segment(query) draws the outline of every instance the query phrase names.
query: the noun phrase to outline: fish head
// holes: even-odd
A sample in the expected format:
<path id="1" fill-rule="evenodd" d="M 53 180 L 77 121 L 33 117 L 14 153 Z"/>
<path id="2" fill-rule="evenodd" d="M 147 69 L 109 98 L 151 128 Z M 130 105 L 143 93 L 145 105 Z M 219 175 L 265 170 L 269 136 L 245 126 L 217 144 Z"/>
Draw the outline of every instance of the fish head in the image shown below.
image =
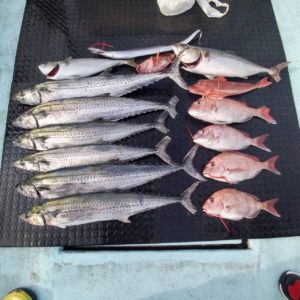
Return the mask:
<path id="1" fill-rule="evenodd" d="M 25 214 L 22 214 L 19 216 L 21 220 L 22 220 L 32 225 L 44 226 L 45 224 L 45 220 L 42 214 L 40 213 L 35 213 L 29 212 Z"/>
<path id="2" fill-rule="evenodd" d="M 35 149 L 35 145 L 31 137 L 30 132 L 28 132 L 23 134 L 19 136 L 18 136 L 13 139 L 13 144 L 18 147 L 22 147 L 21 148 L 34 150 Z"/>
<path id="3" fill-rule="evenodd" d="M 16 188 L 19 193 L 27 197 L 36 198 L 40 197 L 37 191 L 37 190 L 34 185 L 29 178 L 29 179 L 26 180 L 17 185 Z"/>
<path id="4" fill-rule="evenodd" d="M 187 46 L 183 44 L 174 44 L 172 47 L 174 52 L 176 56 L 184 49 L 182 48 L 186 47 L 184 51 L 182 54 L 181 59 L 180 59 L 182 63 L 188 65 L 192 64 L 193 66 L 198 63 L 202 56 L 202 51 L 200 47 Z"/>
<path id="5" fill-rule="evenodd" d="M 206 107 L 204 101 L 201 99 L 197 99 L 199 100 L 194 101 L 188 110 L 188 114 L 192 116 L 193 117 L 197 118 L 197 117 L 202 115 L 205 114 Z"/>
<path id="6" fill-rule="evenodd" d="M 30 129 L 37 128 L 38 126 L 38 124 L 36 120 L 33 115 L 32 116 L 30 111 L 28 111 L 16 118 L 13 122 L 13 124 L 14 126 L 26 129 Z"/>
<path id="7" fill-rule="evenodd" d="M 17 102 L 24 103 L 22 104 L 35 105 L 40 104 L 40 95 L 37 89 L 33 88 L 29 88 L 31 89 L 26 89 L 19 92 L 13 95 L 13 100 Z"/>
<path id="8" fill-rule="evenodd" d="M 33 171 L 41 171 L 41 169 L 39 163 L 35 161 L 32 157 L 28 157 L 25 159 L 21 159 L 17 161 L 14 162 L 14 166 L 20 169 L 28 170 Z"/>
<path id="9" fill-rule="evenodd" d="M 202 207 L 202 210 L 208 215 L 218 217 L 216 216 L 220 216 L 224 208 L 224 204 L 221 197 L 216 196 L 218 195 L 213 194 L 206 200 Z"/>
<path id="10" fill-rule="evenodd" d="M 195 143 L 199 145 L 203 145 L 203 146 L 211 143 L 212 141 L 213 143 L 214 137 L 213 133 L 208 126 L 204 128 L 200 129 L 193 137 L 194 144 Z"/>
<path id="11" fill-rule="evenodd" d="M 203 174 L 205 177 L 215 179 L 223 177 L 225 169 L 223 164 L 222 163 L 218 161 L 218 157 L 214 157 L 208 162 L 204 169 Z"/>

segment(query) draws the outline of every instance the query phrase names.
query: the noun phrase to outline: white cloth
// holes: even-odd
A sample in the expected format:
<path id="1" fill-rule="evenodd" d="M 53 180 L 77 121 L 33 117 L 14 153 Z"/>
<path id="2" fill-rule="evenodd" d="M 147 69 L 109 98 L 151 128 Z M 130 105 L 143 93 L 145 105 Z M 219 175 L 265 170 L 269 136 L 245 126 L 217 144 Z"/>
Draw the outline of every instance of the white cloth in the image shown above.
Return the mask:
<path id="1" fill-rule="evenodd" d="M 190 9 L 194 5 L 195 1 L 195 0 L 157 0 L 158 5 L 160 9 L 161 13 L 167 16 L 177 15 L 181 14 Z M 218 0 L 196 0 L 197 2 L 200 6 L 206 15 L 211 18 L 218 18 L 222 17 L 227 14 L 227 13 L 229 9 L 229 5 L 226 3 L 221 2 Z M 225 11 L 222 13 L 217 9 L 211 6 L 211 3 L 213 3 L 218 7 L 224 7 Z"/>

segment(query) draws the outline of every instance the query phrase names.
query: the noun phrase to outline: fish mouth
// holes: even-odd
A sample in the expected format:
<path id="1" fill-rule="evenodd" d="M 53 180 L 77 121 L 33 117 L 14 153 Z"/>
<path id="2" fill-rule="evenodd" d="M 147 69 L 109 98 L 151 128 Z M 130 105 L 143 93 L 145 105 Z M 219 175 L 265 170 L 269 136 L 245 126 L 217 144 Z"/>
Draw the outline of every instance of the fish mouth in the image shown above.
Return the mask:
<path id="1" fill-rule="evenodd" d="M 21 194 L 27 197 L 35 198 L 35 199 L 39 198 L 39 193 L 36 188 L 33 184 L 28 184 L 25 182 L 20 182 L 16 187 L 17 191 Z"/>
<path id="2" fill-rule="evenodd" d="M 60 64 L 56 64 L 52 70 L 47 74 L 47 78 L 49 79 L 53 79 L 58 73 L 60 69 Z"/>
<path id="3" fill-rule="evenodd" d="M 40 104 L 41 100 L 41 96 L 39 92 L 39 91 L 34 88 L 30 89 L 26 89 L 16 93 L 12 96 L 13 101 L 14 101 L 25 104 L 31 105 L 35 105 Z"/>
<path id="4" fill-rule="evenodd" d="M 203 171 L 203 175 L 208 178 L 212 178 L 211 174 L 207 171 Z"/>

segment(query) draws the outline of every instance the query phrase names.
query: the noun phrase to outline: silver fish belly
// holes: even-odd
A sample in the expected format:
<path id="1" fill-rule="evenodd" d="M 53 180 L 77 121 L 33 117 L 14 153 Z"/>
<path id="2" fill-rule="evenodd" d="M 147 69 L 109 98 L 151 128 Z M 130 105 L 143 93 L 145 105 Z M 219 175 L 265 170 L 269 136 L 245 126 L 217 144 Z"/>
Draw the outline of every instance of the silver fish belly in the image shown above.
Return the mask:
<path id="1" fill-rule="evenodd" d="M 43 226 L 44 225 L 57 226 L 63 228 L 70 226 L 85 224 L 93 222 L 101 221 L 118 220 L 126 223 L 130 223 L 129 217 L 147 211 L 161 207 L 177 203 L 181 203 L 190 213 L 195 214 L 196 210 L 191 201 L 191 197 L 199 182 L 195 182 L 186 191 L 182 193 L 181 197 L 170 197 L 155 195 L 147 195 L 131 193 L 103 193 L 73 196 L 47 202 L 42 205 L 33 207 L 29 212 L 20 216 L 22 220 L 30 224 Z"/>
<path id="2" fill-rule="evenodd" d="M 179 100 L 176 96 L 171 98 L 168 104 L 164 104 L 160 103 L 142 100 L 137 100 L 129 98 L 111 97 L 76 98 L 74 99 L 59 100 L 41 104 L 29 110 L 17 118 L 13 123 L 13 125 L 23 128 L 30 129 L 43 127 L 51 125 L 70 124 L 89 122 L 100 120 L 111 120 L 116 121 L 127 117 L 145 113 L 150 111 L 163 110 L 168 111 L 171 117 L 175 118 L 176 114 L 176 106 Z"/>
<path id="3" fill-rule="evenodd" d="M 28 156 L 15 162 L 13 166 L 23 169 L 31 171 L 47 172 L 64 168 L 100 164 L 111 162 L 124 162 L 129 161 L 150 155 L 156 155 L 168 164 L 172 164 L 172 161 L 166 152 L 166 149 L 171 140 L 167 135 L 157 144 L 155 148 L 140 148 L 121 145 L 95 145 L 76 147 L 70 147 L 61 149 L 57 149 L 39 152 Z"/>

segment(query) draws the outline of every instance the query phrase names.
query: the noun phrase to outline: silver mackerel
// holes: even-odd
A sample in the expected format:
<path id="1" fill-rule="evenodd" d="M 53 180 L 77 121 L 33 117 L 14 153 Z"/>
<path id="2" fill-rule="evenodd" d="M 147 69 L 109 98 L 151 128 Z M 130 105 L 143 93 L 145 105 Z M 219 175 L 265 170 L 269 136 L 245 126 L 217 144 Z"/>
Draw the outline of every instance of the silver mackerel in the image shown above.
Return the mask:
<path id="1" fill-rule="evenodd" d="M 149 195 L 130 193 L 103 193 L 73 196 L 47 202 L 41 205 L 33 207 L 30 211 L 20 216 L 22 220 L 30 224 L 42 226 L 46 225 L 55 226 L 63 228 L 70 226 L 85 224 L 93 222 L 101 221 L 118 220 L 126 223 L 130 223 L 129 217 L 144 212 L 165 206 L 177 203 L 181 203 L 190 213 L 195 214 L 196 210 L 190 199 L 199 182 L 194 182 L 186 191 L 182 193 L 181 197 L 171 197 L 155 195 Z"/>

